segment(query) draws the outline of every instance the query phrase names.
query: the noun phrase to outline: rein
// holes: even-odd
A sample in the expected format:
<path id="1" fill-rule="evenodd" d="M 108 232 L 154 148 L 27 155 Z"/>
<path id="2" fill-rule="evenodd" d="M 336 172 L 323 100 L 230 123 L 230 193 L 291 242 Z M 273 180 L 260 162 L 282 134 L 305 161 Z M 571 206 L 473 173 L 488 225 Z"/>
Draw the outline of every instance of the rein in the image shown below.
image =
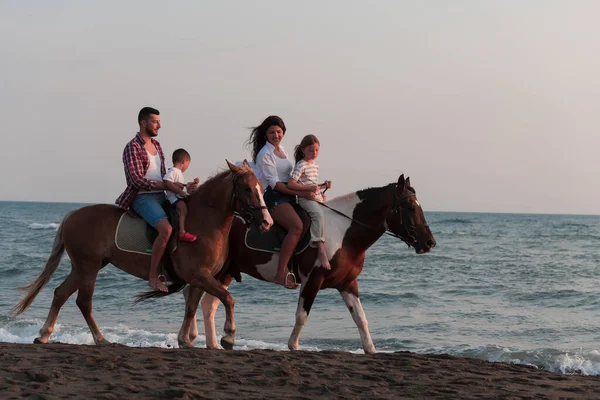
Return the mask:
<path id="1" fill-rule="evenodd" d="M 354 222 L 363 227 L 373 231 L 378 231 L 379 229 L 371 226 L 355 219 L 347 215 L 342 212 L 331 207 L 321 202 L 317 202 L 322 206 L 332 211 L 337 214 L 346 218 L 353 222 Z M 401 240 L 405 243 L 410 247 L 416 240 L 410 233 L 412 230 L 414 233 L 414 227 L 410 227 L 410 230 L 407 226 L 407 231 L 409 232 L 410 238 L 412 240 L 409 244 L 408 240 L 386 228 L 384 234 Z M 392 213 L 398 213 L 399 204 L 396 197 L 395 191 L 393 191 L 393 196 Z M 400 197 L 400 199 L 411 197 L 417 195 L 414 193 L 410 193 Z M 419 224 L 416 226 L 427 226 L 427 224 Z M 402 224 L 405 225 L 402 217 Z"/>
<path id="2" fill-rule="evenodd" d="M 238 197 L 237 193 L 238 189 L 238 183 L 237 181 L 238 177 L 234 176 L 232 180 L 233 180 L 233 187 L 231 196 L 230 201 L 231 209 L 233 209 L 232 213 L 238 216 L 243 219 L 246 225 L 250 225 L 254 221 L 254 217 L 253 213 L 258 210 L 268 209 L 266 206 L 256 207 L 241 201 Z M 216 209 L 220 208 L 211 203 L 200 199 L 200 202 L 207 206 Z M 235 206 L 238 202 L 241 206 L 241 212 L 235 211 Z"/>

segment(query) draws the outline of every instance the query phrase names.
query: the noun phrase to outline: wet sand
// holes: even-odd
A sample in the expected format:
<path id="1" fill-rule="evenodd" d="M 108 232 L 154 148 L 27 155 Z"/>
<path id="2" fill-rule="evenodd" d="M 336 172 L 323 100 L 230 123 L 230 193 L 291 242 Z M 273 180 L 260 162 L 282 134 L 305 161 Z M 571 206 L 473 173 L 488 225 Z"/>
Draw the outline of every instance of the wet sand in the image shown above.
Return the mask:
<path id="1" fill-rule="evenodd" d="M 216 351 L 201 349 L 132 348 L 120 345 L 94 346 L 58 344 L 32 345 L 0 343 L 0 398 L 5 399 L 24 397 L 46 399 L 85 398 L 114 399 L 147 398 L 265 399 L 364 398 L 396 399 L 400 398 L 445 399 L 501 398 L 506 399 L 591 399 L 600 397 L 600 377 L 558 374 L 526 366 L 487 362 L 479 360 L 442 355 L 421 355 L 405 352 L 364 355 L 330 351 L 316 352 L 287 352 L 264 350 L 242 351 Z"/>

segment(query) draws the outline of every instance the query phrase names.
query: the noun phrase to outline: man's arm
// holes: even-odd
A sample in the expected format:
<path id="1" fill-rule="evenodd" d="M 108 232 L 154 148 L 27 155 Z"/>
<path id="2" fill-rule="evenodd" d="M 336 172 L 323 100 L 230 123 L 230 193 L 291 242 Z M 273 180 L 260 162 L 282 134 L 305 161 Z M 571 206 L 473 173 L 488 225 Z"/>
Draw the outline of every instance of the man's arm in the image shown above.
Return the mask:
<path id="1" fill-rule="evenodd" d="M 171 182 L 171 181 L 166 180 L 161 183 L 165 186 L 165 190 L 168 190 L 175 193 L 181 197 L 183 198 L 187 197 L 187 193 L 183 190 L 184 185 L 180 183 Z"/>

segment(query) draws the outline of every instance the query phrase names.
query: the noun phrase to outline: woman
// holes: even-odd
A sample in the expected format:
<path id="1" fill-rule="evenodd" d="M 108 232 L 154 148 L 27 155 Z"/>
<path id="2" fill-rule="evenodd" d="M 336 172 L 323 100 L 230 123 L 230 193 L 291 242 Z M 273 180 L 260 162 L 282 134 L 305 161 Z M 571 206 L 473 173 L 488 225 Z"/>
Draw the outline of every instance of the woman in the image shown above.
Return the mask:
<path id="1" fill-rule="evenodd" d="M 279 116 L 269 116 L 258 126 L 253 129 L 248 142 L 252 149 L 252 158 L 256 166 L 258 178 L 265 189 L 264 199 L 274 220 L 288 231 L 282 243 L 275 282 L 283 285 L 289 289 L 294 289 L 298 286 L 294 274 L 290 272 L 286 274 L 288 264 L 301 237 L 303 228 L 301 220 L 292 206 L 295 202 L 296 195 L 315 200 L 315 196 L 313 192 L 290 190 L 287 185 L 293 166 L 281 143 L 286 131 L 285 123 Z"/>

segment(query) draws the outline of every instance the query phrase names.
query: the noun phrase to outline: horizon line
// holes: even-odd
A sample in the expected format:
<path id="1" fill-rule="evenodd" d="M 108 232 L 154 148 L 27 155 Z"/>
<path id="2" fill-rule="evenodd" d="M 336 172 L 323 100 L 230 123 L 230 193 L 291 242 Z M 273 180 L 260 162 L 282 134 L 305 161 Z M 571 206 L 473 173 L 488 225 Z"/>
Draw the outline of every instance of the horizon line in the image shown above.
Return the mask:
<path id="1" fill-rule="evenodd" d="M 459 213 L 482 214 L 500 214 L 523 215 L 543 215 L 566 216 L 600 216 L 600 214 L 584 213 L 570 213 L 548 212 L 543 213 L 529 212 L 518 212 L 496 211 L 456 211 L 424 210 L 425 213 L 453 213 L 457 214 Z M 37 203 L 60 204 L 92 205 L 99 204 L 108 204 L 117 205 L 113 203 L 106 203 L 102 202 L 98 203 L 66 201 L 47 201 L 25 200 L 0 200 L 0 203 Z"/>

